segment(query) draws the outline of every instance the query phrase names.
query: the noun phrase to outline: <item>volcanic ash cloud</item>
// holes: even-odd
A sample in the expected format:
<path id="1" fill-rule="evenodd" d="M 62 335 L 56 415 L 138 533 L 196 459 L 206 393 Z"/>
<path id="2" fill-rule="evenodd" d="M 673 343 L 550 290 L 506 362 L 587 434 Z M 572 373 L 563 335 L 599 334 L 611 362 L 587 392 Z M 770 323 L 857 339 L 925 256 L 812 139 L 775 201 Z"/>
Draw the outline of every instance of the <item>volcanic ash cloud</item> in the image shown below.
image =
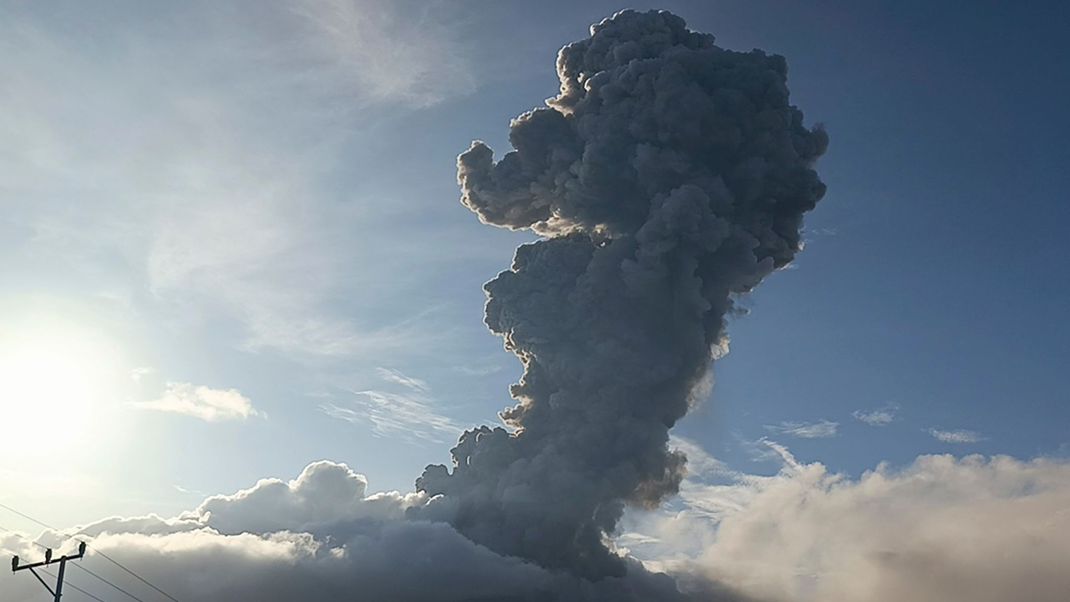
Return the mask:
<path id="1" fill-rule="evenodd" d="M 785 58 L 756 50 L 744 53 L 717 48 L 713 36 L 688 30 L 683 19 L 669 13 L 624 11 L 592 27 L 590 38 L 563 47 L 556 63 L 562 88 L 557 96 L 513 121 L 509 137 L 514 149 L 495 163 L 491 149 L 477 141 L 457 159 L 462 201 L 486 223 L 513 229 L 530 229 L 544 238 L 518 249 L 511 269 L 487 283 L 486 324 L 524 364 L 524 376 L 510 391 L 518 403 L 501 414 L 512 430 L 483 427 L 465 432 L 452 452 L 454 469 L 432 464 L 417 481 L 417 489 L 438 497 L 415 513 L 445 517 L 465 536 L 496 551 L 589 578 L 622 575 L 627 565 L 604 544 L 628 504 L 652 507 L 678 490 L 686 457 L 667 448 L 668 430 L 687 412 L 692 393 L 711 367 L 713 351 L 725 343 L 725 319 L 735 296 L 750 291 L 769 273 L 789 263 L 799 249 L 803 213 L 813 208 L 826 190 L 812 167 L 828 144 L 824 131 L 803 127 L 803 114 L 789 103 Z"/>

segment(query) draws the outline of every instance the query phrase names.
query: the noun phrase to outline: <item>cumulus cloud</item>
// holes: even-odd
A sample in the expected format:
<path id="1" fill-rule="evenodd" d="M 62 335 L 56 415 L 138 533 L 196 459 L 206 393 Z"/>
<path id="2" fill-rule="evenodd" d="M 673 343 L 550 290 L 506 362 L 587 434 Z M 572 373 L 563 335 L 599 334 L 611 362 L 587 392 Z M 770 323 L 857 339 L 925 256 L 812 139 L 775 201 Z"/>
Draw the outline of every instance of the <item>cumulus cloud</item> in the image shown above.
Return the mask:
<path id="1" fill-rule="evenodd" d="M 856 479 L 829 472 L 822 464 L 788 464 L 775 476 L 739 475 L 734 481 L 718 486 L 700 478 L 689 479 L 682 488 L 681 499 L 664 512 L 631 514 L 625 521 L 632 535 L 624 544 L 653 567 L 722 581 L 755 598 L 771 602 L 873 602 L 969 600 L 973 602 L 997 602 L 1020 599 L 1049 602 L 1061 601 L 1070 589 L 1070 578 L 1063 565 L 1070 549 L 1070 462 L 1042 458 L 1024 461 L 1002 456 L 990 457 L 921 456 L 901 470 L 882 465 Z"/>
<path id="2" fill-rule="evenodd" d="M 132 402 L 130 406 L 138 409 L 180 414 L 210 422 L 234 420 L 243 420 L 263 414 L 254 408 L 251 400 L 235 389 L 220 389 L 180 382 L 167 382 L 165 391 L 161 397 L 150 401 Z"/>
<path id="3" fill-rule="evenodd" d="M 899 406 L 895 404 L 891 404 L 882 408 L 868 411 L 862 410 L 856 410 L 851 414 L 855 419 L 871 426 L 885 426 L 896 420 Z"/>
<path id="4" fill-rule="evenodd" d="M 366 518 L 397 520 L 401 518 L 405 509 L 425 501 L 427 496 L 416 493 L 401 495 L 394 492 L 367 495 L 367 479 L 343 464 L 322 461 L 311 464 L 295 479 L 288 482 L 277 479 L 260 480 L 254 487 L 233 494 L 208 497 L 196 511 L 206 525 L 224 533 L 295 531 L 316 532 L 318 527 Z"/>
<path id="5" fill-rule="evenodd" d="M 593 582 L 549 571 L 522 559 L 500 555 L 467 539 L 448 524 L 409 518 L 406 511 L 427 501 L 425 494 L 380 493 L 368 495 L 366 479 L 340 463 L 316 462 L 291 481 L 268 479 L 235 494 L 210 497 L 196 509 L 174 518 L 146 517 L 112 518 L 64 533 L 45 532 L 36 541 L 61 549 L 72 544 L 72 537 L 90 542 L 90 554 L 79 564 L 143 595 L 156 595 L 102 559 L 97 550 L 123 563 L 177 599 L 216 602 L 235 600 L 282 601 L 339 599 L 418 601 L 494 600 L 539 601 L 652 601 L 697 599 L 680 593 L 670 577 L 649 572 L 632 559 L 629 576 Z M 40 554 L 26 536 L 0 532 L 0 552 L 30 558 Z M 40 586 L 31 580 L 6 578 L 1 586 L 5 600 L 31 600 Z M 99 596 L 112 594 L 102 585 L 73 570 L 68 574 L 69 582 Z M 704 588 L 702 601 L 735 600 L 713 586 Z"/>
<path id="6" fill-rule="evenodd" d="M 0 554 L 34 558 L 42 552 L 31 541 L 63 550 L 76 538 L 88 541 L 92 549 L 82 565 L 138 593 L 153 594 L 93 551 L 97 549 L 127 565 L 178 599 L 211 602 L 243 598 L 275 602 L 312 599 L 479 600 L 845 602 L 943 602 L 947 600 L 1062 602 L 1070 583 L 1064 564 L 1070 553 L 1070 468 L 1066 460 L 944 455 L 922 456 L 901 469 L 882 465 L 856 479 L 830 472 L 819 463 L 788 462 L 772 477 L 731 472 L 690 440 L 673 439 L 699 461 L 667 507 L 654 511 L 630 510 L 614 547 L 629 567 L 628 575 L 592 581 L 539 567 L 529 561 L 497 553 L 466 538 L 445 522 L 424 520 L 412 512 L 429 501 L 424 493 L 369 493 L 366 479 L 343 464 L 316 461 L 293 480 L 265 479 L 246 490 L 208 498 L 199 506 L 176 517 L 115 517 L 62 533 L 47 531 L 35 539 L 0 530 Z M 7 576 L 0 583 L 4 600 L 27 601 L 40 594 L 36 581 Z M 113 593 L 82 572 L 71 571 L 69 581 L 101 597 Z"/>
<path id="7" fill-rule="evenodd" d="M 986 439 L 983 435 L 975 431 L 962 429 L 947 430 L 931 428 L 927 431 L 932 437 L 944 443 L 961 444 L 976 443 Z"/>
<path id="8" fill-rule="evenodd" d="M 803 422 L 782 422 L 776 425 L 766 425 L 765 428 L 770 431 L 780 434 L 784 434 L 799 438 L 813 439 L 814 438 L 828 438 L 836 436 L 838 431 L 839 423 L 822 419 L 824 420 L 809 423 Z"/>

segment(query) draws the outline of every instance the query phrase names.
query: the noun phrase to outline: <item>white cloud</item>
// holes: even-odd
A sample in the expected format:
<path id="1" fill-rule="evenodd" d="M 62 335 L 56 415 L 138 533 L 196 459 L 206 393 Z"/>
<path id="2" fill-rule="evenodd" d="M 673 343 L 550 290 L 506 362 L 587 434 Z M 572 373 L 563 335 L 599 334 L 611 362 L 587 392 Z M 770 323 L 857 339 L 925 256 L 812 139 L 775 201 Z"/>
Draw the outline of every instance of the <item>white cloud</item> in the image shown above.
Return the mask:
<path id="1" fill-rule="evenodd" d="M 377 268 L 372 262 L 353 263 L 370 236 L 359 227 L 378 203 L 337 202 L 335 166 L 344 148 L 353 146 L 362 121 L 381 118 L 365 110 L 371 102 L 387 111 L 422 106 L 471 90 L 463 49 L 443 15 L 423 12 L 425 18 L 406 20 L 394 2 L 334 2 L 259 5 L 254 13 L 202 3 L 185 4 L 161 22 L 134 11 L 120 23 L 71 10 L 44 20 L 36 10 L 5 7 L 0 24 L 0 79 L 9 83 L 0 90 L 0 137 L 10 142 L 0 157 L 0 176 L 8 196 L 19 198 L 0 221 L 0 266 L 10 283 L 21 273 L 75 274 L 101 288 L 94 295 L 135 304 L 129 313 L 152 324 L 182 327 L 224 317 L 238 326 L 235 345 L 314 357 L 389 353 L 407 348 L 416 338 L 412 321 L 426 316 L 395 315 L 363 323 L 337 301 L 351 298 Z M 194 42 L 185 34 L 200 31 Z"/>
<path id="2" fill-rule="evenodd" d="M 319 405 L 320 411 L 333 418 L 370 427 L 377 436 L 395 436 L 441 443 L 453 440 L 465 429 L 462 425 L 435 410 L 438 403 L 431 395 L 431 389 L 425 381 L 405 375 L 398 371 L 378 367 L 377 374 L 385 382 L 399 386 L 406 390 L 401 392 L 371 389 L 348 391 L 353 396 L 341 403 L 329 401 Z"/>
<path id="3" fill-rule="evenodd" d="M 308 47 L 324 59 L 339 77 L 350 79 L 354 95 L 377 101 L 401 102 L 420 107 L 432 105 L 451 97 L 467 95 L 475 91 L 476 79 L 461 37 L 443 20 L 451 11 L 435 14 L 431 2 L 409 7 L 416 11 L 401 12 L 396 5 L 400 3 L 381 0 L 298 0 L 291 5 L 295 13 L 305 18 L 311 30 L 307 43 Z"/>
<path id="4" fill-rule="evenodd" d="M 454 370 L 468 376 L 482 377 L 497 373 L 505 369 L 499 365 L 472 365 L 466 365 L 454 366 Z"/>
<path id="5" fill-rule="evenodd" d="M 944 430 L 932 428 L 927 431 L 931 436 L 940 441 L 946 443 L 962 444 L 975 443 L 984 440 L 984 436 L 975 431 L 959 429 L 955 430 Z"/>
<path id="6" fill-rule="evenodd" d="M 870 411 L 858 410 L 854 411 L 852 415 L 855 419 L 872 426 L 885 426 L 896 420 L 899 406 L 895 404 L 891 404 L 882 408 Z"/>
<path id="7" fill-rule="evenodd" d="M 838 431 L 839 423 L 826 420 L 809 423 L 801 422 L 782 422 L 776 425 L 765 425 L 766 429 L 776 433 L 789 435 L 800 438 L 827 438 L 836 436 Z"/>
<path id="8" fill-rule="evenodd" d="M 729 476 L 734 476 L 738 474 L 728 468 L 726 464 L 711 455 L 695 441 L 676 435 L 670 435 L 669 447 L 685 454 L 687 458 L 687 470 L 689 475 L 702 477 Z"/>
<path id="9" fill-rule="evenodd" d="M 152 367 L 140 366 L 131 369 L 129 374 L 132 381 L 136 383 L 140 383 L 148 376 L 152 375 L 155 371 Z"/>
<path id="10" fill-rule="evenodd" d="M 797 470 L 801 468 L 801 464 L 790 451 L 787 447 L 774 441 L 763 438 L 759 442 L 767 447 L 772 455 L 779 459 L 784 467 L 791 470 Z"/>
<path id="11" fill-rule="evenodd" d="M 441 443 L 455 439 L 463 430 L 462 425 L 434 410 L 432 401 L 422 396 L 373 390 L 351 391 L 354 397 L 345 406 L 329 402 L 320 405 L 320 410 L 328 416 L 356 424 L 369 425 L 377 436 L 399 436 Z"/>
<path id="12" fill-rule="evenodd" d="M 251 401 L 235 389 L 219 389 L 178 382 L 168 382 L 162 396 L 155 400 L 130 403 L 131 407 L 139 409 L 181 414 L 209 422 L 215 422 L 233 420 L 243 420 L 263 414 L 254 408 Z"/>
<path id="13" fill-rule="evenodd" d="M 328 461 L 320 461 L 308 465 L 297 478 L 288 482 L 277 479 L 263 479 L 251 488 L 229 495 L 218 495 L 207 498 L 196 511 L 202 522 L 222 533 L 267 533 L 280 531 L 313 532 L 325 525 L 370 518 L 381 520 L 397 520 L 403 518 L 405 509 L 426 502 L 426 495 L 415 493 L 404 495 L 392 492 L 367 496 L 367 479 L 345 465 Z"/>
<path id="14" fill-rule="evenodd" d="M 455 372 L 471 377 L 486 377 L 501 372 L 506 369 L 506 365 L 502 361 L 500 354 L 492 354 L 494 355 L 474 356 L 470 356 L 466 363 L 454 365 L 450 368 Z"/>
<path id="15" fill-rule="evenodd" d="M 657 512 L 629 511 L 618 545 L 654 568 L 672 571 L 681 587 L 701 591 L 689 600 L 785 602 L 943 602 L 948 600 L 1062 602 L 1070 582 L 1064 563 L 1070 552 L 1070 462 L 1045 459 L 1022 461 L 1006 457 L 923 456 L 900 470 L 882 465 L 856 479 L 830 473 L 820 463 L 800 464 L 783 445 L 784 468 L 772 477 L 730 472 L 689 440 L 673 439 L 707 468 L 693 470 L 678 498 Z M 124 584 L 139 587 L 92 552 L 98 549 L 126 564 L 179 599 L 212 602 L 235 599 L 284 600 L 364 597 L 389 600 L 529 599 L 534 591 L 547 599 L 590 600 L 681 600 L 671 580 L 632 569 L 627 578 L 585 582 L 497 554 L 470 542 L 446 524 L 411 519 L 405 510 L 426 503 L 423 494 L 368 493 L 366 479 L 343 464 L 317 461 L 292 480 L 267 479 L 234 494 L 214 496 L 180 517 L 114 517 L 68 533 L 45 532 L 37 541 L 62 550 L 75 534 L 92 546 L 84 566 Z M 40 555 L 25 536 L 0 531 L 0 554 Z M 9 578 L 0 583 L 4 599 L 21 600 L 37 594 L 37 582 Z M 102 596 L 105 592 L 72 572 L 72 581 Z"/>
<path id="16" fill-rule="evenodd" d="M 380 367 L 376 369 L 377 374 L 385 381 L 401 385 L 414 391 L 422 393 L 426 393 L 430 392 L 430 388 L 426 381 L 406 375 L 397 370 Z"/>
<path id="17" fill-rule="evenodd" d="M 672 581 L 634 568 L 627 577 L 590 582 L 547 570 L 513 557 L 502 556 L 471 542 L 445 523 L 408 519 L 404 509 L 426 502 L 426 496 L 391 492 L 368 495 L 365 478 L 340 463 L 316 462 L 291 482 L 270 478 L 236 494 L 211 497 L 198 508 L 175 518 L 148 517 L 112 518 L 67 533 L 45 532 L 36 541 L 62 551 L 71 547 L 75 537 L 90 543 L 89 555 L 77 563 L 151 600 L 160 596 L 98 556 L 97 550 L 114 558 L 179 600 L 289 602 L 296 600 L 356 599 L 425 602 L 456 600 L 574 600 L 578 602 L 678 600 Z M 0 584 L 4 600 L 29 600 L 41 594 L 36 580 L 7 577 Z M 32 558 L 41 555 L 27 537 L 0 531 L 0 553 Z M 106 599 L 115 592 L 74 570 L 68 574 L 69 582 Z"/>
<path id="18" fill-rule="evenodd" d="M 721 581 L 758 600 L 769 602 L 873 602 L 969 600 L 973 602 L 1001 602 L 1006 600 L 1061 601 L 1070 589 L 1070 576 L 1064 565 L 1070 549 L 1070 462 L 1045 459 L 1021 461 L 1006 457 L 921 456 L 912 464 L 898 471 L 883 465 L 855 480 L 828 472 L 823 465 L 785 462 L 782 472 L 772 477 L 741 475 L 735 483 L 717 487 L 692 478 L 685 482 L 676 505 L 653 513 L 631 512 L 624 523 L 630 535 L 621 543 L 653 566 Z"/>

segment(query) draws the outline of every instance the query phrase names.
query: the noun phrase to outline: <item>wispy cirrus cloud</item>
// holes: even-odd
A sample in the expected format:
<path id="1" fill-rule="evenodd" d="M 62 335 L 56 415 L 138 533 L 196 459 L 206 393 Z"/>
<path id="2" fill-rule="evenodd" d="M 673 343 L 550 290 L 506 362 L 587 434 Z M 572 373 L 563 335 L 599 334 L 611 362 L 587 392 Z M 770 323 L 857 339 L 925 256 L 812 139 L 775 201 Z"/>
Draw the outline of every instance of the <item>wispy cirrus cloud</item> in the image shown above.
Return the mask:
<path id="1" fill-rule="evenodd" d="M 474 93 L 477 82 L 462 36 L 442 18 L 450 13 L 434 14 L 434 3 L 414 3 L 379 0 L 297 0 L 291 4 L 291 10 L 304 19 L 309 31 L 305 47 L 324 62 L 326 67 L 347 85 L 360 100 L 379 102 L 399 102 L 419 107 L 430 106 L 451 97 Z M 399 9 L 399 4 L 412 10 Z"/>
<path id="2" fill-rule="evenodd" d="M 867 411 L 859 409 L 853 412 L 852 415 L 855 419 L 871 426 L 885 426 L 896 420 L 899 407 L 897 404 L 890 404 L 881 408 Z"/>
<path id="3" fill-rule="evenodd" d="M 972 430 L 958 429 L 946 430 L 934 428 L 930 428 L 927 432 L 934 438 L 944 443 L 961 444 L 965 444 L 976 443 L 984 440 L 986 438 L 980 433 Z"/>
<path id="4" fill-rule="evenodd" d="M 785 421 L 775 425 L 765 425 L 765 428 L 771 432 L 787 435 L 799 438 L 811 439 L 818 438 L 829 438 L 837 435 L 839 426 L 838 422 L 831 421 L 823 419 L 815 422 L 803 422 Z"/>
<path id="5" fill-rule="evenodd" d="M 687 457 L 687 471 L 689 475 L 707 477 L 738 474 L 730 469 L 725 463 L 709 454 L 703 447 L 693 440 L 677 435 L 670 435 L 669 447 L 684 453 Z"/>
<path id="6" fill-rule="evenodd" d="M 388 368 L 378 367 L 376 370 L 377 374 L 385 381 L 398 384 L 411 390 L 422 393 L 426 393 L 430 392 L 430 387 L 426 381 L 414 377 L 408 376 L 397 370 Z"/>
<path id="7" fill-rule="evenodd" d="M 467 365 L 458 365 L 453 368 L 455 371 L 468 376 L 481 377 L 488 376 L 500 372 L 504 369 L 501 365 L 489 364 L 473 364 Z"/>
<path id="8" fill-rule="evenodd" d="M 790 451 L 787 446 L 764 436 L 756 440 L 739 439 L 739 443 L 742 449 L 746 451 L 751 460 L 757 462 L 773 462 L 787 468 L 796 468 L 802 466 Z"/>
<path id="9" fill-rule="evenodd" d="M 376 436 L 398 436 L 438 443 L 454 440 L 465 429 L 461 424 L 439 412 L 435 407 L 440 404 L 431 396 L 431 388 L 425 381 L 407 375 L 397 370 L 379 367 L 376 372 L 384 383 L 395 385 L 403 389 L 391 391 L 380 389 L 352 390 L 348 392 L 350 397 L 340 402 L 330 401 L 322 403 L 319 407 L 320 411 L 333 418 L 369 427 Z"/>
<path id="10" fill-rule="evenodd" d="M 137 409 L 179 414 L 209 422 L 241 420 L 264 415 L 253 407 L 251 400 L 235 389 L 219 389 L 178 382 L 168 382 L 162 396 L 154 400 L 129 403 L 130 406 Z"/>
<path id="11" fill-rule="evenodd" d="M 338 305 L 377 268 L 369 262 L 353 267 L 351 259 L 372 243 L 357 228 L 372 204 L 330 202 L 338 195 L 326 182 L 344 148 L 373 109 L 392 112 L 422 108 L 475 88 L 463 41 L 445 11 L 400 9 L 395 3 L 375 0 L 333 0 L 259 5 L 256 20 L 235 8 L 195 2 L 169 14 L 168 27 L 135 11 L 128 17 L 139 26 L 97 31 L 104 19 L 85 19 L 74 10 L 48 16 L 28 5 L 0 9 L 0 77 L 10 84 L 0 91 L 0 135 L 10 143 L 0 158 L 0 175 L 6 190 L 22 199 L 0 218 L 0 266 L 8 282 L 17 283 L 20 274 L 89 274 L 101 297 L 137 303 L 136 312 L 158 323 L 200 323 L 222 319 L 235 324 L 233 346 L 308 357 L 361 355 L 407 349 L 415 340 L 400 309 L 390 318 L 360 321 Z M 201 31 L 194 41 L 182 32 Z"/>

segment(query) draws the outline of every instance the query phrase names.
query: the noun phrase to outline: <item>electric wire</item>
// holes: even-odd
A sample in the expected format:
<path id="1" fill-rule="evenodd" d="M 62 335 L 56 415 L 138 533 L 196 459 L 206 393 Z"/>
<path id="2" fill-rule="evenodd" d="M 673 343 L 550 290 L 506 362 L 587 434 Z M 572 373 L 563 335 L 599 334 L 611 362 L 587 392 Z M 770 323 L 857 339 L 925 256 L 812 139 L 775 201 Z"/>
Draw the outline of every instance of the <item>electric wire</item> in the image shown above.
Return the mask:
<path id="1" fill-rule="evenodd" d="M 171 595 L 110 556 L 103 552 L 87 544 L 87 548 L 91 549 L 97 554 L 123 570 L 157 592 L 174 602 L 180 602 L 178 599 Z M 56 528 L 32 517 L 0 502 L 0 507 L 16 514 L 38 525 L 54 531 L 59 531 Z M 92 574 L 99 579 L 106 582 L 114 588 L 141 602 L 141 599 L 136 597 L 96 574 L 83 567 L 76 565 L 72 565 Z M 32 542 L 41 547 L 46 547 L 36 542 Z"/>
<path id="2" fill-rule="evenodd" d="M 55 528 L 42 522 L 11 507 L 5 504 L 0 503 L 0 508 L 3 508 L 19 516 L 37 524 L 38 525 L 49 529 L 56 530 Z"/>
<path id="3" fill-rule="evenodd" d="M 0 531 L 5 531 L 17 536 L 22 540 L 46 550 L 48 549 L 48 547 L 24 536 L 21 532 L 10 529 L 0 524 Z"/>
<path id="4" fill-rule="evenodd" d="M 87 573 L 102 582 L 110 586 L 121 593 L 138 602 L 145 602 L 144 600 L 122 588 L 103 577 L 93 571 L 78 564 L 73 564 L 72 567 Z"/>
<path id="5" fill-rule="evenodd" d="M 126 567 L 103 552 L 99 550 L 93 550 L 98 554 L 111 562 L 128 573 L 155 590 L 159 593 L 168 598 L 174 602 L 180 602 L 177 599 L 139 575 L 132 570 Z"/>
<path id="6" fill-rule="evenodd" d="M 139 602 L 144 602 L 144 601 L 90 570 L 78 564 L 72 564 L 71 566 L 85 572 Z M 92 594 L 81 589 L 67 580 L 65 585 L 96 600 L 101 600 Z M 20 538 L 32 544 L 47 550 L 47 546 L 25 538 Z M 0 524 L 0 531 L 3 531 L 18 535 L 19 533 Z M 42 572 L 55 579 L 55 575 L 42 568 Z M 13 511 L 13 509 L 7 508 Z"/>
<path id="7" fill-rule="evenodd" d="M 79 592 L 88 597 L 99 602 L 105 602 L 103 599 L 94 595 L 66 580 L 64 583 L 64 586 Z M 44 569 L 40 569 L 43 573 L 54 579 L 56 578 L 56 575 Z"/>

